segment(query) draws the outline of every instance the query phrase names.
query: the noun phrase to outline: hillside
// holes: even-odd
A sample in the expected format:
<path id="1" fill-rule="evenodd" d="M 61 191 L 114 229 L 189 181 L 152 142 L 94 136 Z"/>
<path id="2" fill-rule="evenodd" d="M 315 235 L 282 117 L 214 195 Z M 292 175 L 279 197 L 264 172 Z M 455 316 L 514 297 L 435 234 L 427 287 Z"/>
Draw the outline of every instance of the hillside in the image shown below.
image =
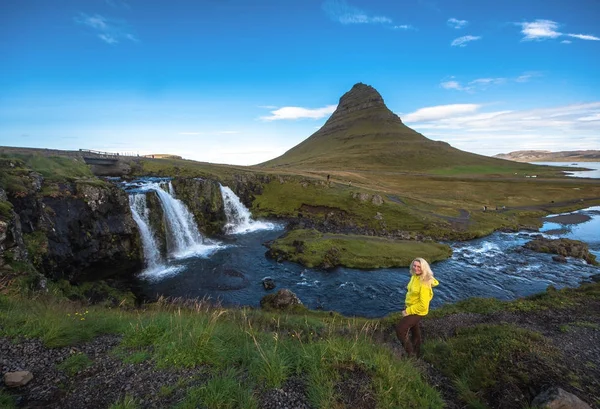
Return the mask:
<path id="1" fill-rule="evenodd" d="M 590 150 L 562 151 L 554 152 L 543 150 L 524 150 L 520 151 L 515 151 L 505 154 L 503 153 L 493 156 L 497 158 L 520 162 L 596 162 L 600 161 L 600 150 Z"/>
<path id="2" fill-rule="evenodd" d="M 517 168 L 512 163 L 459 150 L 444 142 L 431 140 L 402 123 L 401 119 L 387 108 L 382 97 L 373 87 L 359 83 L 341 97 L 337 109 L 320 129 L 308 138 L 282 155 L 257 166 L 267 168 L 289 168 L 319 170 L 351 169 L 356 170 L 375 170 L 405 172 L 420 172 L 457 166 L 466 167 L 484 167 L 509 170 Z"/>

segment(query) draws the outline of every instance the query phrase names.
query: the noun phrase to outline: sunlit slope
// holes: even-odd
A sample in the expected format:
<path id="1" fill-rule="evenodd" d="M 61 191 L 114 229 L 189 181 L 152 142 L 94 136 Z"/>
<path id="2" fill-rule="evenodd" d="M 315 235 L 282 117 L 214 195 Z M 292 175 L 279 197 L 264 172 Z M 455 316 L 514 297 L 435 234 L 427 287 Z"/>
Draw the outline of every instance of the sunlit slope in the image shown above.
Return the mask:
<path id="1" fill-rule="evenodd" d="M 448 168 L 463 167 L 478 169 L 475 173 L 486 170 L 490 173 L 505 173 L 536 169 L 533 165 L 521 164 L 461 151 L 444 142 L 432 141 L 402 123 L 401 119 L 387 108 L 380 94 L 372 87 L 358 83 L 342 97 L 336 110 L 321 129 L 283 155 L 257 166 L 275 168 L 301 168 L 315 170 L 334 170 L 338 169 L 426 172 Z"/>

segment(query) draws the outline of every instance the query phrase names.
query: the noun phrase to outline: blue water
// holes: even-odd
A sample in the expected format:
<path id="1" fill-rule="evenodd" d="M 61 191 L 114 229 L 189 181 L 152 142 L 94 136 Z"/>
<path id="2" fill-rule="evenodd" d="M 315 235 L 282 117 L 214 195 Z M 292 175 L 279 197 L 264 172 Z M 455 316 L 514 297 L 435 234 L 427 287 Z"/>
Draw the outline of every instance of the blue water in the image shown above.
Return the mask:
<path id="1" fill-rule="evenodd" d="M 591 169 L 587 171 L 580 171 L 564 172 L 569 176 L 583 178 L 600 178 L 600 162 L 532 162 L 532 164 L 541 165 L 553 166 L 568 167 L 573 167 Z"/>
<path id="2" fill-rule="evenodd" d="M 176 274 L 146 279 L 143 285 L 148 296 L 162 295 L 177 297 L 208 297 L 227 306 L 258 306 L 263 295 L 281 288 L 289 288 L 310 308 L 320 308 L 337 311 L 345 315 L 379 317 L 402 309 L 409 273 L 407 268 L 368 270 L 337 268 L 332 271 L 309 269 L 290 262 L 279 263 L 264 256 L 267 249 L 262 243 L 273 240 L 283 233 L 283 226 L 228 237 L 222 240 L 223 248 L 207 258 L 196 257 L 168 261 Z M 491 297 L 507 300 L 542 292 L 550 285 L 557 287 L 575 287 L 593 275 L 600 273 L 600 269 L 581 260 L 569 258 L 567 264 L 554 262 L 551 255 L 526 250 L 522 246 L 539 232 L 499 233 L 468 242 L 451 242 L 454 253 L 450 259 L 432 264 L 432 268 L 441 285 L 435 289 L 432 307 L 474 296 Z M 600 256 L 600 206 L 578 211 L 591 219 L 577 225 L 564 225 L 550 221 L 544 224 L 540 232 L 552 232 L 551 237 L 566 237 L 586 241 L 596 255 Z M 267 293 L 261 285 L 265 276 L 273 278 L 278 287 Z"/>

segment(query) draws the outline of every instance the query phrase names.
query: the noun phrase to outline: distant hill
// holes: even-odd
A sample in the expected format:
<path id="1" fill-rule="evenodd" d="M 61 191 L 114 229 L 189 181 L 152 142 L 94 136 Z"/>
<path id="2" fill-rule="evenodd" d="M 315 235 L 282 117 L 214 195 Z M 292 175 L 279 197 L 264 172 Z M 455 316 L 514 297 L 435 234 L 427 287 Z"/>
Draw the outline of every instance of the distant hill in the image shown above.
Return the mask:
<path id="1" fill-rule="evenodd" d="M 579 162 L 600 162 L 600 150 L 594 150 L 562 151 L 554 152 L 543 150 L 524 150 L 522 151 L 515 151 L 505 154 L 500 154 L 493 156 L 497 158 L 521 162 L 568 162 L 572 161 Z"/>
<path id="2" fill-rule="evenodd" d="M 184 159 L 180 156 L 171 154 L 147 154 L 149 155 L 144 155 L 145 158 L 164 159 Z"/>
<path id="3" fill-rule="evenodd" d="M 405 125 L 400 118 L 388 109 L 382 97 L 373 87 L 359 83 L 341 97 L 337 109 L 320 129 L 308 138 L 280 156 L 256 166 L 274 168 L 287 168 L 313 170 L 365 170 L 423 172 L 434 169 L 456 167 L 510 169 L 515 165 L 510 162 L 467 152 L 454 148 L 445 142 L 433 141 Z"/>

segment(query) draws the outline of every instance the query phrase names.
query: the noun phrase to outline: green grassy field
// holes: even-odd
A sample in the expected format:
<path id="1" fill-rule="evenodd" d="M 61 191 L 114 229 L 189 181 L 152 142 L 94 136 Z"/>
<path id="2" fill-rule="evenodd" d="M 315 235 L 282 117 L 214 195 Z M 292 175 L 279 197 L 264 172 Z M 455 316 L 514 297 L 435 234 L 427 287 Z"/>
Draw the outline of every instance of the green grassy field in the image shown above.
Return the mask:
<path id="1" fill-rule="evenodd" d="M 431 262 L 442 260 L 451 256 L 452 252 L 449 246 L 431 242 L 424 242 L 404 240 L 392 240 L 378 237 L 336 234 L 324 234 L 314 230 L 293 230 L 270 245 L 271 252 L 276 256 L 311 267 L 318 267 L 329 268 L 337 266 L 343 266 L 351 268 L 384 268 L 409 266 L 417 253 Z"/>
<path id="2" fill-rule="evenodd" d="M 205 407 L 256 408 L 258 396 L 264 389 L 276 388 L 292 377 L 299 377 L 307 382 L 309 401 L 317 408 L 342 408 L 339 384 L 350 372 L 366 373 L 370 382 L 365 392 L 371 394 L 378 407 L 439 408 L 444 406 L 440 392 L 431 386 L 419 361 L 401 357 L 394 351 L 392 325 L 400 318 L 398 313 L 379 319 L 349 318 L 333 313 L 296 309 L 292 311 L 272 312 L 250 309 L 225 309 L 200 301 L 181 304 L 161 301 L 138 309 L 91 306 L 52 295 L 37 295 L 30 293 L 25 296 L 0 294 L 0 326 L 2 335 L 17 340 L 21 337 L 41 339 L 48 347 L 78 345 L 102 334 L 118 334 L 122 336 L 120 343 L 111 353 L 128 363 L 149 362 L 161 371 L 171 368 L 200 368 L 197 379 L 163 387 L 160 393 L 169 394 L 175 388 L 185 388 L 185 397 L 173 407 L 180 408 Z M 600 300 L 600 284 L 589 284 L 578 289 L 554 290 L 532 297 L 509 302 L 487 299 L 470 299 L 434 310 L 427 319 L 428 339 L 423 347 L 425 360 L 446 376 L 462 405 L 477 408 L 495 407 L 499 393 L 536 386 L 550 375 L 556 382 L 573 382 L 580 378 L 564 365 L 562 351 L 541 333 L 512 324 L 492 323 L 464 326 L 448 338 L 432 332 L 429 321 L 452 319 L 455 314 L 536 313 L 547 311 L 558 316 L 564 311 L 586 309 Z M 80 352 L 63 362 L 56 368 L 76 378 L 79 371 L 94 365 L 94 361 Z M 598 328 L 598 314 L 561 326 L 561 332 L 578 328 L 595 332 Z M 134 398 L 128 397 L 114 403 L 114 407 L 138 407 Z M 13 398 L 7 390 L 0 390 L 0 401 L 8 408 Z"/>

